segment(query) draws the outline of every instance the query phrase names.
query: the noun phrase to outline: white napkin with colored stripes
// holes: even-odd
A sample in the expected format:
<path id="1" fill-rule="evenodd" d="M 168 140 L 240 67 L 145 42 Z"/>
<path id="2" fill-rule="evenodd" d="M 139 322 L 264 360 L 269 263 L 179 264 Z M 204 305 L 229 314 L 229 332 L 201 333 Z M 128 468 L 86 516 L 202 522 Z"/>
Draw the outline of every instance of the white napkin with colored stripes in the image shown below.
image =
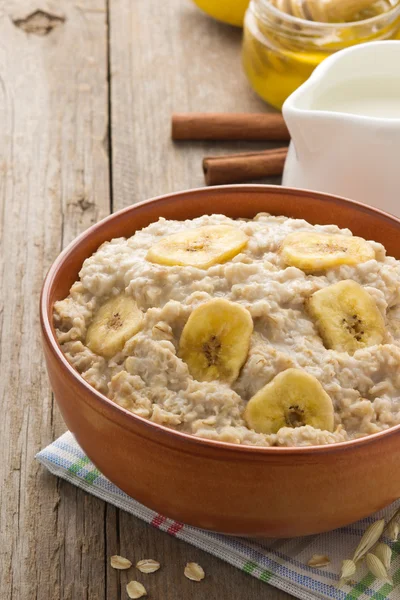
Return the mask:
<path id="1" fill-rule="evenodd" d="M 320 535 L 289 539 L 252 539 L 231 537 L 198 529 L 166 518 L 147 508 L 128 496 L 101 474 L 85 455 L 71 433 L 67 432 L 39 453 L 36 458 L 55 475 L 64 479 L 92 494 L 140 518 L 153 526 L 194 545 L 222 559 L 257 578 L 304 600 L 323 599 L 348 600 L 400 600 L 400 542 L 392 543 L 387 540 L 393 551 L 391 573 L 395 587 L 376 579 L 366 571 L 360 571 L 354 584 L 337 589 L 342 559 L 351 557 L 358 542 L 367 526 L 378 518 L 387 518 L 396 510 L 394 505 L 369 518 L 344 528 Z M 314 554 L 327 555 L 331 561 L 327 567 L 320 569 L 310 567 L 307 563 Z"/>

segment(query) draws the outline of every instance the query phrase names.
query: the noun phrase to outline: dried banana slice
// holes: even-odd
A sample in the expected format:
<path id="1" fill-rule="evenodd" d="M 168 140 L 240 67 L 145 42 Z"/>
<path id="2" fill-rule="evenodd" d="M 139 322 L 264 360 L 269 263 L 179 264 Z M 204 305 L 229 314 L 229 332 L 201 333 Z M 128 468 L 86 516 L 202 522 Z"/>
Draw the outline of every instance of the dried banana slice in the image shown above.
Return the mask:
<path id="1" fill-rule="evenodd" d="M 202 269 L 206 269 L 215 264 L 224 262 L 234 257 L 244 248 L 248 240 L 248 236 L 238 228 L 226 225 L 218 225 L 216 226 L 208 226 L 187 230 L 163 238 L 148 251 L 146 258 L 152 262 L 164 265 L 194 266 Z"/>
<path id="2" fill-rule="evenodd" d="M 353 265 L 367 261 L 375 258 L 375 251 L 369 243 L 361 238 L 353 236 L 347 236 L 339 234 L 333 234 L 299 231 L 287 235 L 282 244 L 281 249 L 281 254 L 286 264 L 297 267 L 302 270 L 308 272 L 317 271 L 341 265 Z"/>
<path id="3" fill-rule="evenodd" d="M 138 332 L 141 327 L 143 319 L 143 314 L 132 297 L 123 294 L 111 298 L 104 304 L 98 310 L 88 328 L 86 338 L 86 344 L 93 352 L 106 358 L 110 358 L 123 349 L 125 342 Z"/>
<path id="4" fill-rule="evenodd" d="M 266 385 L 249 400 L 244 415 L 248 427 L 259 433 L 271 434 L 277 432 L 283 427 L 297 427 L 309 425 L 315 428 L 332 432 L 334 428 L 334 411 L 331 399 L 316 378 L 301 369 L 290 368 L 280 373 L 271 382 Z"/>
<path id="5" fill-rule="evenodd" d="M 247 357 L 253 326 L 252 316 L 243 306 L 221 298 L 212 300 L 196 308 L 191 314 L 182 332 L 179 345 L 179 353 L 182 359 L 186 362 L 193 377 L 199 381 L 205 381 L 220 380 L 231 384 L 238 376 L 239 372 Z"/>
<path id="6" fill-rule="evenodd" d="M 335 350 L 352 354 L 358 349 L 382 343 L 385 333 L 385 325 L 384 320 L 371 295 L 360 285 L 352 280 L 344 280 L 315 292 L 308 300 L 306 306 L 309 313 L 314 320 L 326 347 Z"/>

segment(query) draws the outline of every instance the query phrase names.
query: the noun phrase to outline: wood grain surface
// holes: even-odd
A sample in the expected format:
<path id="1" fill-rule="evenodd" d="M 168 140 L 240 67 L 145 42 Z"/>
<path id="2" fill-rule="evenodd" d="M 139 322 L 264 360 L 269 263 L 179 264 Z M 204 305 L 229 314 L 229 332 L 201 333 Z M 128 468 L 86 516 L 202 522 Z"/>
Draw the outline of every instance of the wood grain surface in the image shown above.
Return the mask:
<path id="1" fill-rule="evenodd" d="M 66 430 L 49 389 L 40 343 L 38 305 L 41 284 L 47 269 L 64 245 L 84 229 L 110 212 L 157 194 L 204 185 L 201 163 L 203 155 L 266 148 L 266 143 L 173 143 L 170 139 L 170 116 L 173 111 L 264 111 L 268 108 L 250 91 L 240 66 L 240 31 L 207 19 L 189 0 L 58 0 L 18 0 L 0 3 L 0 319 L 1 326 L 0 433 L 0 600 L 116 600 L 127 598 L 125 587 L 128 575 L 109 568 L 109 556 L 117 552 L 132 559 L 157 558 L 164 566 L 156 575 L 138 575 L 153 600 L 270 598 L 280 600 L 290 597 L 217 559 L 163 533 L 64 482 L 58 481 L 34 461 L 35 453 Z M 206 579 L 198 584 L 182 577 L 186 561 L 198 561 L 206 570 Z"/>

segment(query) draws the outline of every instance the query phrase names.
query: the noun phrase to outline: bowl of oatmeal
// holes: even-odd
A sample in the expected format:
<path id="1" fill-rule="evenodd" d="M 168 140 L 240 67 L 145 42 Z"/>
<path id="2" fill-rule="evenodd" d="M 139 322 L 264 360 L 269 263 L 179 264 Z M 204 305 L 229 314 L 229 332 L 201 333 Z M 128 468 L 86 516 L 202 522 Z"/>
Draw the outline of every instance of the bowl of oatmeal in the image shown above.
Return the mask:
<path id="1" fill-rule="evenodd" d="M 400 221 L 374 209 L 333 196 L 270 186 L 226 186 L 178 193 L 134 205 L 101 221 L 77 238 L 55 261 L 43 285 L 41 316 L 46 361 L 52 387 L 66 423 L 90 459 L 115 484 L 142 503 L 167 516 L 203 528 L 240 535 L 293 536 L 321 532 L 358 520 L 400 497 L 400 325 Z"/>

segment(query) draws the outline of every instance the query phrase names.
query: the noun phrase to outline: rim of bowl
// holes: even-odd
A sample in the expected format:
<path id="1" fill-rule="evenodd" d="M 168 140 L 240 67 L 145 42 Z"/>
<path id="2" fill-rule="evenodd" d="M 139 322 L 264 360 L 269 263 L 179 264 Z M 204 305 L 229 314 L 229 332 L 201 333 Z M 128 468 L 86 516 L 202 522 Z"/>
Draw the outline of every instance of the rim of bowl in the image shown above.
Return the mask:
<path id="1" fill-rule="evenodd" d="M 123 415 L 129 421 L 135 422 L 154 433 L 160 433 L 163 438 L 173 440 L 177 438 L 195 447 L 200 447 L 208 449 L 218 449 L 256 456 L 271 455 L 311 455 L 350 450 L 353 448 L 375 443 L 382 437 L 389 437 L 396 434 L 400 431 L 400 423 L 385 430 L 356 439 L 330 444 L 320 445 L 279 447 L 273 446 L 258 446 L 233 443 L 199 437 L 172 429 L 139 416 L 120 406 L 91 386 L 72 366 L 67 360 L 57 340 L 51 318 L 52 307 L 49 303 L 49 296 L 55 278 L 66 257 L 70 255 L 81 243 L 85 239 L 91 236 L 94 231 L 101 228 L 110 221 L 122 214 L 128 213 L 137 207 L 173 198 L 195 194 L 210 193 L 210 188 L 205 187 L 178 191 L 157 196 L 131 205 L 109 215 L 91 226 L 71 241 L 50 266 L 43 283 L 40 298 L 40 317 L 42 332 L 54 356 L 61 365 L 76 381 L 79 386 L 85 389 L 99 404 L 104 406 L 117 419 Z M 372 213 L 398 223 L 400 230 L 400 219 L 386 212 L 359 202 L 335 195 L 304 189 L 262 184 L 233 184 L 229 185 L 213 186 L 212 191 L 217 193 L 224 192 L 259 192 L 263 190 L 270 190 L 278 195 L 283 193 L 299 196 L 312 196 L 317 199 L 322 200 L 327 199 L 342 204 L 355 206 L 360 212 Z"/>

